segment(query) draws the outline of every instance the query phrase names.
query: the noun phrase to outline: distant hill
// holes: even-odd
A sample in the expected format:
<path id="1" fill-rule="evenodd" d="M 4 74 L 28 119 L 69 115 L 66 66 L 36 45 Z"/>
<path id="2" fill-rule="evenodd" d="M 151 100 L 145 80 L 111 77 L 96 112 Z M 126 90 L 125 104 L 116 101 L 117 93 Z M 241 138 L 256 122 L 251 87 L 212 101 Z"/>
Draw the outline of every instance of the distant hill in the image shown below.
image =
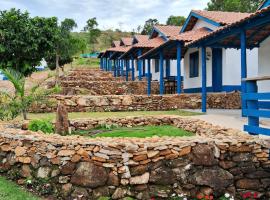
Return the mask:
<path id="1" fill-rule="evenodd" d="M 132 33 L 130 32 L 122 32 L 118 31 L 106 30 L 107 31 L 102 31 L 102 32 L 99 38 L 98 37 L 98 42 L 95 46 L 96 51 L 102 51 L 110 47 L 112 42 L 112 41 L 116 40 L 120 40 L 120 38 L 125 37 L 131 37 L 132 35 Z M 87 33 L 83 32 L 74 32 L 73 35 L 79 37 L 84 38 L 87 42 Z M 88 43 L 86 51 L 83 53 L 90 53 L 90 49 L 92 49 Z"/>

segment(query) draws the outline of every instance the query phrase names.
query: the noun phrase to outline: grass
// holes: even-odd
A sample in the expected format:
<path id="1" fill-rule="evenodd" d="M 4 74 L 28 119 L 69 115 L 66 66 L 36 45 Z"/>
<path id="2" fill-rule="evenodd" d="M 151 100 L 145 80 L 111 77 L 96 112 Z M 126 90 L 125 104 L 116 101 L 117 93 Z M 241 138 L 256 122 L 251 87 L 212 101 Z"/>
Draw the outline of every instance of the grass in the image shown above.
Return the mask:
<path id="1" fill-rule="evenodd" d="M 189 116 L 200 115 L 200 113 L 191 112 L 180 110 L 173 110 L 171 111 L 145 111 L 115 112 L 83 112 L 69 113 L 69 119 L 75 119 L 100 118 L 122 117 L 126 117 L 131 116 L 129 117 L 140 116 L 153 116 L 168 115 L 185 116 Z M 32 113 L 28 114 L 28 119 L 45 119 L 54 120 L 55 118 L 55 113 Z M 18 119 L 20 120 L 22 119 L 21 115 Z"/>
<path id="2" fill-rule="evenodd" d="M 73 68 L 87 67 L 88 68 L 98 68 L 100 67 L 100 63 L 99 59 L 95 58 L 79 58 L 74 61 L 74 65 L 75 67 Z"/>
<path id="3" fill-rule="evenodd" d="M 2 177 L 0 177 L 0 199 L 3 200 L 39 200 L 41 199 L 33 195 L 28 192 L 27 192 L 18 186 L 16 184 L 9 181 Z"/>
<path id="4" fill-rule="evenodd" d="M 103 127 L 101 128 L 97 128 L 92 130 L 86 131 L 80 131 L 73 133 L 75 134 L 84 136 L 97 137 L 127 137 L 144 138 L 156 136 L 162 137 L 167 136 L 173 137 L 194 136 L 194 134 L 178 128 L 173 126 L 165 125 L 163 126 L 149 126 L 133 127 L 129 128 L 123 127 L 112 127 L 111 129 L 107 129 Z"/>

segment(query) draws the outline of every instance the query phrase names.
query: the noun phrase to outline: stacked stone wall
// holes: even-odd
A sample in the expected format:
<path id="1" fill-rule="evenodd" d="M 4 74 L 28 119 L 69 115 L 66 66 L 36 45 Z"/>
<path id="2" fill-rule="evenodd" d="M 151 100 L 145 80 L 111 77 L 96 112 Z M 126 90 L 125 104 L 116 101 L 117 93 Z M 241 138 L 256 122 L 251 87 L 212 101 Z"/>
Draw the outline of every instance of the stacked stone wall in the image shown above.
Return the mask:
<path id="1" fill-rule="evenodd" d="M 256 193 L 260 199 L 270 199 L 270 173 L 269 150 L 269 141 L 246 135 L 238 131 L 217 127 L 198 120 L 178 118 L 177 126 L 186 130 L 192 130 L 197 136 L 181 138 L 177 137 L 151 138 L 141 139 L 101 138 L 89 139 L 77 136 L 70 136 L 64 137 L 56 135 L 47 135 L 10 129 L 4 129 L 0 131 L 0 169 L 3 174 L 17 182 L 25 185 L 43 195 L 61 199 L 97 199 L 103 195 L 115 199 L 121 199 L 125 197 L 148 200 L 153 197 L 157 199 L 168 199 L 172 196 L 184 193 L 192 197 L 199 195 L 213 195 L 218 198 L 227 192 L 239 199 L 240 194 L 248 192 Z"/>
<path id="2" fill-rule="evenodd" d="M 52 97 L 48 104 L 42 104 L 34 105 L 30 111 L 31 112 L 52 112 L 56 110 L 57 101 L 61 101 L 67 108 L 69 112 L 86 112 L 90 111 L 94 112 L 121 111 L 160 111 L 164 110 L 187 109 L 201 109 L 201 94 L 183 94 L 181 95 L 166 95 L 162 96 L 154 95 L 150 96 L 142 95 L 111 95 L 97 96 L 75 95 L 57 95 Z M 241 100 L 240 95 L 237 91 L 232 93 L 214 93 L 208 94 L 207 101 L 207 107 L 214 109 L 241 109 Z"/>

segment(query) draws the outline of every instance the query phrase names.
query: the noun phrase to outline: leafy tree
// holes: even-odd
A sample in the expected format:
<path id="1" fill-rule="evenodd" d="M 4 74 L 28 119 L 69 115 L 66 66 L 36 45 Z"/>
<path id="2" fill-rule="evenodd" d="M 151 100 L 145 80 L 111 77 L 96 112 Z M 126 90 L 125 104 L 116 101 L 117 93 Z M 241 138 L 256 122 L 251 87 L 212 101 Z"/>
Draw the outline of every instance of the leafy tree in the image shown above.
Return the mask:
<path id="1" fill-rule="evenodd" d="M 40 61 L 44 58 L 45 54 L 49 52 L 53 49 L 53 42 L 54 29 L 50 28 L 57 24 L 57 18 L 43 18 L 39 17 L 31 18 L 27 12 L 21 12 L 20 10 L 12 9 L 8 11 L 0 11 L 0 67 L 5 69 L 10 67 L 20 72 L 25 76 L 28 76 L 37 69 L 34 67 L 40 65 Z"/>
<path id="2" fill-rule="evenodd" d="M 88 32 L 88 41 L 91 46 L 93 47 L 91 49 L 93 53 L 94 52 L 96 51 L 95 45 L 97 42 L 98 37 L 101 35 L 101 31 L 96 27 L 98 27 L 98 23 L 96 18 L 94 18 L 96 17 L 92 18 L 87 21 L 87 25 L 84 27 L 84 31 Z"/>
<path id="3" fill-rule="evenodd" d="M 141 33 L 141 34 L 146 35 L 150 34 L 152 29 L 153 29 L 154 26 L 159 24 L 158 20 L 156 19 L 148 19 L 145 23 L 145 24 Z"/>
<path id="4" fill-rule="evenodd" d="M 37 17 L 31 18 L 27 12 L 21 12 L 20 10 L 12 9 L 8 11 L 0 11 L 0 67 L 3 73 L 6 75 L 13 85 L 16 91 L 15 96 L 6 108 L 6 111 L 10 112 L 12 117 L 16 116 L 16 114 L 22 112 L 25 120 L 27 118 L 26 113 L 31 97 L 25 96 L 25 77 L 31 75 L 36 69 L 34 67 L 40 65 L 40 61 L 50 52 L 54 50 L 54 42 L 55 30 L 53 27 L 57 25 L 57 18 L 47 18 Z M 2 102 L 0 106 L 4 106 Z M 5 109 L 5 107 L 0 109 L 1 110 Z M 1 111 L 1 117 L 3 114 Z M 4 115 L 8 113 L 4 113 Z"/>
<path id="5" fill-rule="evenodd" d="M 187 19 L 183 16 L 170 16 L 167 20 L 166 24 L 168 25 L 181 26 L 183 25 L 186 20 Z"/>
<path id="6" fill-rule="evenodd" d="M 211 0 L 208 4 L 207 8 L 206 9 L 210 11 L 225 11 L 244 12 L 255 12 L 263 0 Z"/>

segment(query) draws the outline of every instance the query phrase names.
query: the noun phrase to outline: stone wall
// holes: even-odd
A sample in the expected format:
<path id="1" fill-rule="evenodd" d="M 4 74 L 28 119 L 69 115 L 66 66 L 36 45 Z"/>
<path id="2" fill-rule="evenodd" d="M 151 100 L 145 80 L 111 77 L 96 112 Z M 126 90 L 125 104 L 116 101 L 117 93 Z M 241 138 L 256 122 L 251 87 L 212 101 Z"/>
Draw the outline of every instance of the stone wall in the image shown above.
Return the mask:
<path id="1" fill-rule="evenodd" d="M 145 81 L 128 81 L 130 82 L 122 81 L 83 81 L 79 79 L 80 80 L 68 81 L 61 81 L 61 87 L 63 88 L 64 94 L 64 95 L 68 95 L 72 94 L 72 91 L 78 89 L 76 88 L 83 89 L 87 89 L 88 91 L 88 95 L 132 95 L 130 94 L 137 95 L 143 95 L 147 94 L 147 82 Z M 152 94 L 159 94 L 159 83 L 157 82 L 152 82 L 152 85 L 151 90 Z"/>
<path id="2" fill-rule="evenodd" d="M 69 112 L 76 112 L 99 111 L 103 112 L 106 111 L 143 111 L 141 110 L 150 111 L 166 110 L 185 109 L 201 109 L 201 94 L 183 94 L 179 96 L 177 95 L 165 95 L 163 96 L 153 95 L 149 97 L 145 95 L 129 95 L 121 96 L 117 95 L 95 96 L 70 96 L 62 95 L 54 96 L 48 105 L 44 104 L 38 105 L 34 105 L 30 111 L 31 112 L 51 112 L 56 110 L 56 102 L 59 101 L 63 102 L 66 106 Z M 240 94 L 237 92 L 233 93 L 214 93 L 208 94 L 208 98 L 207 100 L 208 104 L 207 108 L 222 109 L 240 109 L 241 105 Z"/>
<path id="3" fill-rule="evenodd" d="M 241 193 L 252 191 L 257 192 L 260 199 L 270 199 L 270 180 L 269 141 L 246 135 L 238 131 L 219 128 L 198 120 L 178 118 L 177 126 L 186 130 L 192 130 L 198 136 L 183 138 L 160 138 L 156 137 L 144 139 L 125 139 L 101 138 L 89 139 L 77 136 L 69 136 L 65 137 L 54 135 L 50 136 L 38 133 L 8 129 L 0 130 L 0 171 L 8 177 L 44 196 L 50 196 L 54 199 L 97 199 L 102 196 L 108 196 L 114 199 L 121 199 L 128 196 L 137 199 L 149 200 L 152 196 L 158 199 L 168 199 L 174 194 L 186 194 L 193 197 L 199 194 L 214 194 L 217 198 L 228 192 L 237 197 Z"/>

